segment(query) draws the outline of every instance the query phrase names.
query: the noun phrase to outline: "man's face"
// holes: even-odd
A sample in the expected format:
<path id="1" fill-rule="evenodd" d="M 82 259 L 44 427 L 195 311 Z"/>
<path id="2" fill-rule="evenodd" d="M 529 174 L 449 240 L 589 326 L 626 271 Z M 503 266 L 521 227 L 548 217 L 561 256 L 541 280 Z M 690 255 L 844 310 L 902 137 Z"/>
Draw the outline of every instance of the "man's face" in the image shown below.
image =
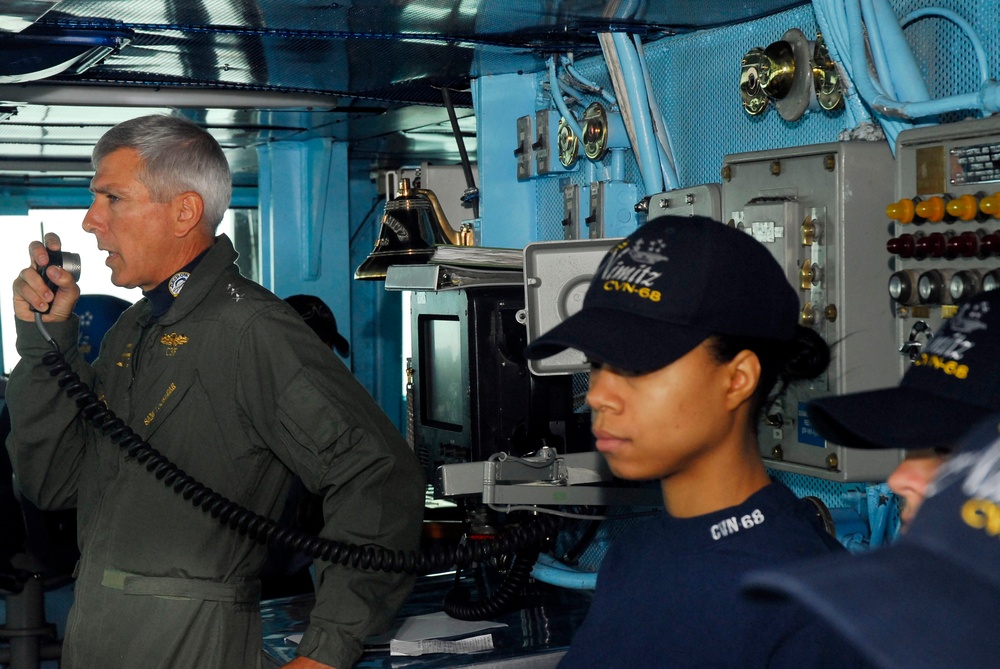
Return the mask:
<path id="1" fill-rule="evenodd" d="M 168 250 L 174 240 L 172 222 L 173 202 L 153 202 L 148 189 L 137 177 L 142 160 L 136 150 L 125 148 L 113 152 L 102 159 L 92 180 L 90 189 L 96 196 L 83 221 L 82 229 L 95 235 L 99 249 L 109 253 L 106 264 L 112 270 L 112 281 L 115 285 L 130 288 L 138 286 L 149 291 L 167 278 L 176 268 Z"/>
<path id="2" fill-rule="evenodd" d="M 927 488 L 941 465 L 948 457 L 948 453 L 938 450 L 932 449 L 908 451 L 906 458 L 897 467 L 888 478 L 887 482 L 889 486 L 903 501 L 901 512 L 901 519 L 904 530 L 913 519 L 926 495 Z"/>

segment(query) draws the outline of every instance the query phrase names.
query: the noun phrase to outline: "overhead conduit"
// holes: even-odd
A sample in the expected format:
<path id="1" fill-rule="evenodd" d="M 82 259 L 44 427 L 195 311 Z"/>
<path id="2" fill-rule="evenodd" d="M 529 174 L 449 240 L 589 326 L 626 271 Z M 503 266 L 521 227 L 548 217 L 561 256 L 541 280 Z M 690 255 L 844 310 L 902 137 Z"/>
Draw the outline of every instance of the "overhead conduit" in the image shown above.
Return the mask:
<path id="1" fill-rule="evenodd" d="M 836 0 L 814 0 L 813 5 L 820 28 L 828 39 L 831 54 L 843 64 L 860 98 L 874 111 L 894 151 L 896 135 L 904 129 L 916 127 L 915 120 L 937 122 L 935 117 L 950 112 L 973 110 L 988 115 L 1000 110 L 1000 84 L 989 78 L 985 52 L 970 25 L 954 12 L 935 8 L 918 10 L 899 21 L 886 0 L 848 0 L 842 4 Z M 981 85 L 978 91 L 935 99 L 930 98 L 924 81 L 902 30 L 902 25 L 932 13 L 953 21 L 966 32 L 972 42 L 981 74 Z M 868 52 L 870 47 L 878 80 L 870 74 Z"/>

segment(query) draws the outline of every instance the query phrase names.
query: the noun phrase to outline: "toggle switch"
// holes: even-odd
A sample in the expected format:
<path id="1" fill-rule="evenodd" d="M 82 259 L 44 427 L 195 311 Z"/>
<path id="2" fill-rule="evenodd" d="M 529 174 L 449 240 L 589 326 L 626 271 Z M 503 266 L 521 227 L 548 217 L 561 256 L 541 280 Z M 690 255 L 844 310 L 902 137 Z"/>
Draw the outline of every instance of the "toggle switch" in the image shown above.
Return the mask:
<path id="1" fill-rule="evenodd" d="M 817 286 L 822 282 L 823 275 L 823 271 L 821 266 L 811 263 L 809 259 L 805 259 L 800 270 L 800 286 L 802 290 L 810 290 L 812 287 Z"/>
<path id="2" fill-rule="evenodd" d="M 821 236 L 821 224 L 814 218 L 808 218 L 801 224 L 801 240 L 803 246 L 811 246 L 819 241 Z"/>
<path id="3" fill-rule="evenodd" d="M 818 311 L 811 302 L 807 302 L 801 311 L 799 321 L 801 326 L 816 326 L 820 321 L 820 315 Z"/>

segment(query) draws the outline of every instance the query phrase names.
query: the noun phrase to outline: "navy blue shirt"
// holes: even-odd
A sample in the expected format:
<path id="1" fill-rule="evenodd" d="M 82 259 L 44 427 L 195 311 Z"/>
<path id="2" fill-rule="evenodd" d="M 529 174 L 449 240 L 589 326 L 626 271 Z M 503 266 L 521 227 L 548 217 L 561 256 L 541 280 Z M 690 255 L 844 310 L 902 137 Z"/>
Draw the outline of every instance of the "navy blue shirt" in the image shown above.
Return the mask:
<path id="1" fill-rule="evenodd" d="M 817 620 L 804 615 L 790 605 L 760 604 L 740 597 L 739 582 L 747 571 L 844 550 L 823 528 L 812 505 L 795 497 L 783 484 L 774 481 L 740 505 L 695 518 L 675 518 L 666 513 L 633 528 L 614 543 L 601 564 L 593 604 L 558 669 L 674 667 L 729 667 L 743 669 L 754 667 L 864 667 L 850 648 Z"/>

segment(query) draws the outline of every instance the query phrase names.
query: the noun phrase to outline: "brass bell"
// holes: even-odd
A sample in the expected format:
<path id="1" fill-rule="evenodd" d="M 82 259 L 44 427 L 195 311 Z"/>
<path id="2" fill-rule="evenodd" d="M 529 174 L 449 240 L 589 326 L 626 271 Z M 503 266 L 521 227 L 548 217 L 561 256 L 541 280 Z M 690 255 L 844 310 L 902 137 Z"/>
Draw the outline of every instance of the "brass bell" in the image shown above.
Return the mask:
<path id="1" fill-rule="evenodd" d="M 411 188 L 409 179 L 402 178 L 396 197 L 386 203 L 378 240 L 368 257 L 355 271 L 354 278 L 362 280 L 385 280 L 388 266 L 399 264 L 421 264 L 429 261 L 436 245 L 471 245 L 465 237 L 451 228 L 435 194 L 431 190 Z"/>

